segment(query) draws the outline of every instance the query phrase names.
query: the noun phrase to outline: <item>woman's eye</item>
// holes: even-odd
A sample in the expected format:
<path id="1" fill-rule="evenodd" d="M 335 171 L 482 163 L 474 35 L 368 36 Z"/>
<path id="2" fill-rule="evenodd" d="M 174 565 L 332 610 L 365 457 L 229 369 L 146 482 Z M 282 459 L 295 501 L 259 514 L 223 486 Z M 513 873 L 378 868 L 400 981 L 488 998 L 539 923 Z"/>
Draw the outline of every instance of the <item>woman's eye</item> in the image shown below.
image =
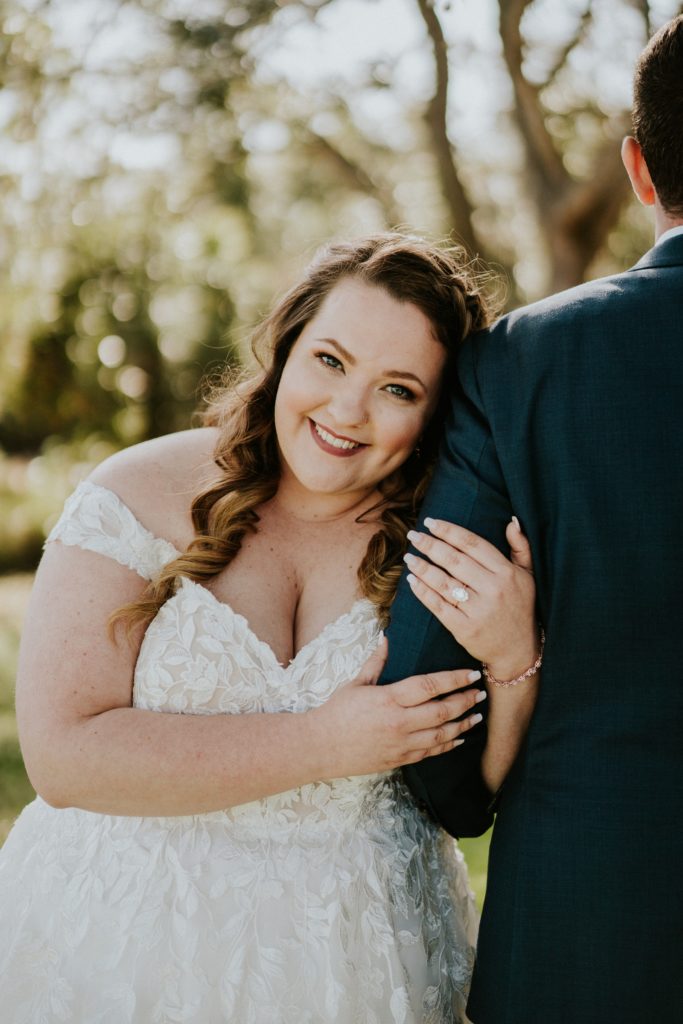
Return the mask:
<path id="1" fill-rule="evenodd" d="M 388 385 L 386 390 L 391 394 L 395 395 L 401 399 L 409 401 L 415 399 L 415 394 L 409 389 L 401 385 L 395 384 Z"/>
<path id="2" fill-rule="evenodd" d="M 338 369 L 342 368 L 342 364 L 340 360 L 331 354 L 325 352 L 316 353 L 316 357 L 325 365 L 334 369 Z"/>

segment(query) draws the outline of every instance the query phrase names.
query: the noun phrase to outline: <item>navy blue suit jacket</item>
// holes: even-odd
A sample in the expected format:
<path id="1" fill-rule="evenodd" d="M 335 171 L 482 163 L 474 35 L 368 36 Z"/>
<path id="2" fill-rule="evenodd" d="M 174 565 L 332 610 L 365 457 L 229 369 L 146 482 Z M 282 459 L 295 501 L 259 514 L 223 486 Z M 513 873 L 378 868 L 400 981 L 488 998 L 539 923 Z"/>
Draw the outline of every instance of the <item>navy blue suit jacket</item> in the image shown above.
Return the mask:
<path id="1" fill-rule="evenodd" d="M 683 791 L 683 238 L 678 234 L 652 249 L 628 272 L 587 284 L 510 314 L 485 333 L 472 337 L 463 348 L 439 465 L 421 515 L 454 520 L 504 547 L 504 528 L 514 510 L 531 542 L 537 579 L 539 615 L 548 633 L 540 696 L 524 747 L 501 793 L 491 849 L 489 879 L 469 1011 L 474 1024 L 681 1024 L 683 1008 L 679 977 L 683 960 L 683 844 L 680 825 Z M 483 732 L 453 752 L 405 770 L 414 794 L 455 835 L 485 829 L 490 817 L 478 764 Z M 390 657 L 383 681 L 470 663 L 463 651 L 401 583 L 388 632 Z"/>

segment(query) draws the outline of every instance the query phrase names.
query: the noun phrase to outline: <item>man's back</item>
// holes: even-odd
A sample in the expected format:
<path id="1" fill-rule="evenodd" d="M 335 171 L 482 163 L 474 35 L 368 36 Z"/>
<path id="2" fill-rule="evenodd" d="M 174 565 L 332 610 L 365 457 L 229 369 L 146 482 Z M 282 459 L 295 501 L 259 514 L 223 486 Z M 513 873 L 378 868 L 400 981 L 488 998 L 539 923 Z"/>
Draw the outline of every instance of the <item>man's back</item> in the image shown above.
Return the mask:
<path id="1" fill-rule="evenodd" d="M 579 289 L 505 320 L 483 343 L 477 362 L 480 392 L 512 506 L 521 519 L 534 550 L 540 614 L 548 636 L 540 696 L 525 748 L 503 792 L 492 851 L 491 889 L 482 928 L 479 971 L 475 976 L 470 1014 L 477 1024 L 570 1024 L 613 1021 L 622 1024 L 679 1021 L 677 965 L 683 953 L 683 909 L 679 876 L 683 855 L 678 818 L 683 804 L 683 684 L 681 680 L 681 620 L 683 593 L 683 236 L 656 247 L 632 272 Z M 498 924 L 502 914 L 509 920 L 503 935 Z"/>
<path id="2" fill-rule="evenodd" d="M 540 614 L 548 637 L 539 700 L 524 749 L 503 789 L 492 843 L 490 877 L 470 1006 L 474 1024 L 672 1024 L 681 1020 L 677 974 L 683 951 L 683 906 L 679 873 L 683 857 L 678 818 L 683 800 L 683 686 L 680 681 L 683 563 L 683 236 L 676 236 L 651 251 L 634 270 L 557 296 L 505 318 L 489 333 L 472 339 L 461 357 L 460 374 L 466 395 L 455 394 L 443 460 L 422 514 L 454 520 L 493 539 L 500 536 L 509 508 L 519 517 L 533 548 Z M 462 654 L 446 632 L 403 595 L 391 621 L 389 675 L 395 678 L 425 667 L 425 651 L 433 668 L 463 664 Z M 430 805 L 448 824 L 449 780 Z M 426 770 L 433 776 L 434 764 L 410 770 L 416 792 L 420 793 Z M 417 647 L 394 643 L 412 632 Z"/>

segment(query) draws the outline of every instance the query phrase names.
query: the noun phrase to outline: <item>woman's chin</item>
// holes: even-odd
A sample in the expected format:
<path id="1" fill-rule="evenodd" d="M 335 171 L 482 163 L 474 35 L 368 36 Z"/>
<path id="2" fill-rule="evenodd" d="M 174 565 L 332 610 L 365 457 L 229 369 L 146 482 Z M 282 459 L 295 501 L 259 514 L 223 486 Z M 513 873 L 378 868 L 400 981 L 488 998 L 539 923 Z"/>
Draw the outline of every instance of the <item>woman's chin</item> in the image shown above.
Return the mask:
<path id="1" fill-rule="evenodd" d="M 354 500 L 362 499 L 366 495 L 371 495 L 377 490 L 376 482 L 356 479 L 348 475 L 344 477 L 337 475 L 333 477 L 323 474 L 315 474 L 308 472 L 298 474 L 291 474 L 289 484 L 299 492 L 300 499 L 304 501 L 308 498 L 312 501 L 327 498 L 331 499 L 348 497 Z"/>

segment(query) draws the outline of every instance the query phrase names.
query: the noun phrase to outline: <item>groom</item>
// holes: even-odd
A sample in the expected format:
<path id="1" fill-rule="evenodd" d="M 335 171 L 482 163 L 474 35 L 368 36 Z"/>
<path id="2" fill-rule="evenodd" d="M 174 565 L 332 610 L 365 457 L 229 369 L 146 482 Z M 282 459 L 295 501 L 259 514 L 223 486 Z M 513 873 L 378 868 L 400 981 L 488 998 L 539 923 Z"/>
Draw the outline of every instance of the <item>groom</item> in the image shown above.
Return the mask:
<path id="1" fill-rule="evenodd" d="M 624 140 L 622 158 L 637 197 L 654 210 L 656 244 L 630 271 L 565 292 L 508 315 L 491 330 L 470 340 L 463 350 L 442 455 L 422 516 L 453 520 L 503 546 L 505 524 L 514 512 L 532 543 L 540 614 L 547 636 L 539 699 L 525 745 L 499 796 L 477 960 L 468 1012 L 474 1024 L 679 1024 L 683 1019 L 683 770 L 683 15 L 656 34 L 639 59 L 635 82 L 634 137 Z M 482 738 L 470 737 L 461 749 L 406 770 L 412 790 L 450 831 L 463 835 L 487 826 L 489 810 L 477 763 Z M 389 636 L 390 659 L 382 682 L 467 663 L 463 650 L 414 598 L 404 580 L 394 606 Z"/>

